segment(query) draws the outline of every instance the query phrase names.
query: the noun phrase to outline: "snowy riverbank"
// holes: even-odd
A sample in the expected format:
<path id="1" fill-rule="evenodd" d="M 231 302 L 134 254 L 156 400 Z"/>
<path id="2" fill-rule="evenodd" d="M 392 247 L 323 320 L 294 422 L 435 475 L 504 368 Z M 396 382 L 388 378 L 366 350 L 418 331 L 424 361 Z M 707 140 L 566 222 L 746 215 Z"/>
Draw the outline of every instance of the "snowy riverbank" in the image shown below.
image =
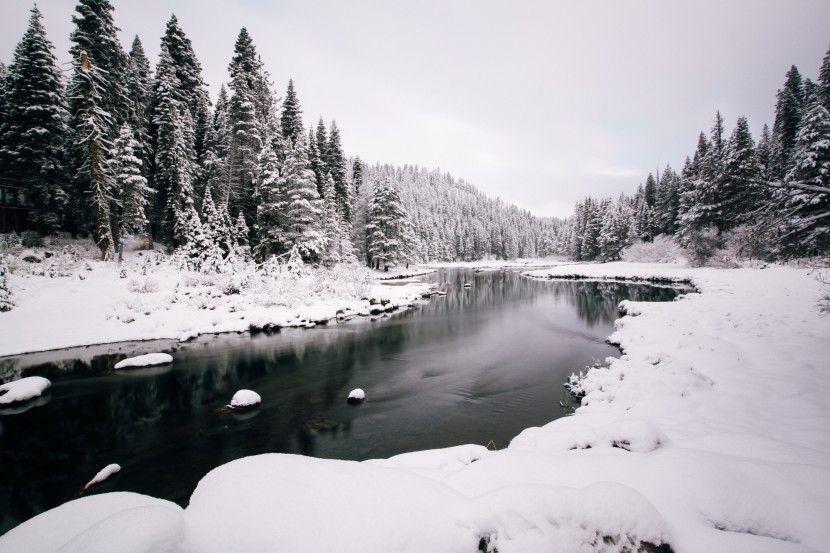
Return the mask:
<path id="1" fill-rule="evenodd" d="M 384 285 L 364 268 L 356 266 L 337 266 L 333 268 L 288 270 L 283 267 L 256 268 L 249 262 L 231 274 L 209 275 L 182 271 L 158 252 L 131 252 L 121 264 L 79 259 L 75 252 L 44 255 L 44 251 L 29 251 L 6 259 L 12 269 L 9 276 L 15 308 L 1 315 L 0 356 L 95 344 L 158 339 L 186 340 L 202 334 L 246 331 L 253 329 L 284 327 L 308 327 L 334 320 L 381 314 L 411 305 L 429 291 L 429 286 L 421 282 L 409 282 L 394 286 Z"/>
<path id="2" fill-rule="evenodd" d="M 472 445 L 359 463 L 267 454 L 240 459 L 214 470 L 201 480 L 186 509 L 151 498 L 119 493 L 90 496 L 40 515 L 0 538 L 0 552 L 61 551 L 154 551 L 244 552 L 260 550 L 384 552 L 388 551 L 509 552 L 562 551 L 632 551 L 642 544 L 669 543 L 675 552 L 778 551 L 785 552 L 825 550 L 830 542 L 830 410 L 827 365 L 830 318 L 820 316 L 815 306 L 822 289 L 814 272 L 783 267 L 727 270 L 616 263 L 561 266 L 531 273 L 534 277 L 648 278 L 690 279 L 700 291 L 673 303 L 628 303 L 613 336 L 626 353 L 605 367 L 591 370 L 579 385 L 586 398 L 576 414 L 520 433 L 506 450 L 494 452 Z"/>

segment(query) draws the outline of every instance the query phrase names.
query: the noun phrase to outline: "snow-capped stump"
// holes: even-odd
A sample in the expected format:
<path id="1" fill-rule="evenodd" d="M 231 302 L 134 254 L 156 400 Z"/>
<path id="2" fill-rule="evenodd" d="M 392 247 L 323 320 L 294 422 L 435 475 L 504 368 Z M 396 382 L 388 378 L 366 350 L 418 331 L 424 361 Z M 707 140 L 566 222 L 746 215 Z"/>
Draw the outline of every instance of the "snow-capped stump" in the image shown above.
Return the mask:
<path id="1" fill-rule="evenodd" d="M 352 390 L 349 394 L 347 398 L 347 403 L 352 404 L 357 404 L 362 403 L 365 399 L 365 393 L 363 389 L 359 388 Z"/>
<path id="2" fill-rule="evenodd" d="M 14 403 L 23 402 L 41 396 L 44 391 L 51 386 L 51 382 L 45 378 L 37 376 L 32 376 L 19 379 L 15 381 L 0 385 L 0 405 L 8 405 Z"/>
<path id="3" fill-rule="evenodd" d="M 114 366 L 115 369 L 119 369 L 135 367 L 146 367 L 169 364 L 173 362 L 173 358 L 171 355 L 163 353 L 151 353 L 122 360 Z"/>
<path id="4" fill-rule="evenodd" d="M 253 408 L 261 403 L 261 398 L 259 394 L 251 390 L 244 389 L 236 392 L 233 397 L 229 406 L 231 408 L 240 410 Z"/>
<path id="5" fill-rule="evenodd" d="M 85 491 L 93 485 L 102 482 L 108 478 L 112 475 L 119 472 L 121 468 L 119 464 L 113 464 L 108 465 L 100 471 L 84 486 L 83 490 Z"/>

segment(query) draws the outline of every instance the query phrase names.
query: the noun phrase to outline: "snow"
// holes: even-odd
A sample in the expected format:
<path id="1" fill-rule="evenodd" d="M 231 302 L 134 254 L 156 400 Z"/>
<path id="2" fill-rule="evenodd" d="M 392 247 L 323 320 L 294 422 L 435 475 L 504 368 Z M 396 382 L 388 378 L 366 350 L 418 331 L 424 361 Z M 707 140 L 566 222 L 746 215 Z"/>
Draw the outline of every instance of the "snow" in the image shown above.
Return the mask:
<path id="1" fill-rule="evenodd" d="M 365 399 L 365 393 L 363 389 L 358 388 L 353 390 L 348 394 L 348 399 L 357 400 L 357 401 L 361 401 Z"/>
<path id="2" fill-rule="evenodd" d="M 101 470 L 83 487 L 84 491 L 93 485 L 104 481 L 111 476 L 121 471 L 121 466 L 118 464 L 109 464 Z"/>
<path id="3" fill-rule="evenodd" d="M 51 382 L 45 378 L 37 376 L 31 376 L 0 385 L 0 405 L 7 405 L 12 403 L 26 401 L 41 396 L 44 391 L 51 386 Z"/>
<path id="4" fill-rule="evenodd" d="M 252 407 L 261 403 L 261 396 L 257 393 L 253 391 L 245 389 L 241 389 L 235 393 L 230 403 L 230 407 L 239 409 L 244 408 Z"/>
<path id="5" fill-rule="evenodd" d="M 145 367 L 169 364 L 173 362 L 173 358 L 171 355 L 163 353 L 151 353 L 125 359 L 117 363 L 113 368 L 118 369 L 133 367 Z"/>
<path id="6" fill-rule="evenodd" d="M 125 492 L 115 492 L 84 497 L 66 503 L 25 522 L 11 530 L 0 538 L 0 553 L 38 553 L 99 551 L 140 552 L 171 552 L 181 550 L 173 546 L 176 536 L 181 536 L 182 509 L 173 503 L 138 494 Z M 171 547 L 164 547 L 165 542 Z"/>
<path id="7" fill-rule="evenodd" d="M 739 551 L 798 552 L 825 551 L 830 539 L 830 443 L 830 377 L 826 372 L 830 317 L 822 317 L 815 306 L 822 290 L 815 271 L 786 267 L 725 270 L 661 264 L 614 263 L 563 265 L 531 273 L 536 278 L 656 279 L 692 282 L 696 290 L 671 303 L 628 303 L 612 337 L 625 352 L 586 372 L 575 384 L 585 399 L 575 414 L 520 433 L 505 450 L 490 451 L 478 444 L 414 453 L 362 463 L 268 454 L 240 459 L 214 469 L 200 481 L 183 515 L 159 514 L 154 536 L 169 547 L 161 551 L 239 552 L 258 551 L 358 551 L 365 553 L 393 551 L 475 551 L 478 546 L 503 553 L 535 551 L 635 551 L 644 543 L 669 543 L 675 551 Z M 0 551 L 49 551 L 58 538 L 48 531 L 57 510 L 69 510 L 71 503 L 31 520 L 0 539 Z M 62 543 L 95 524 L 94 520 L 62 533 Z M 23 529 L 28 533 L 27 549 L 10 546 Z M 112 523 L 113 540 L 124 540 L 118 524 Z M 97 540 L 109 538 L 103 526 Z"/>
<path id="8" fill-rule="evenodd" d="M 2 313 L 3 331 L 0 341 L 0 356 L 95 344 L 158 339 L 187 340 L 201 335 L 281 327 L 311 327 L 335 320 L 386 313 L 412 305 L 430 290 L 424 282 L 405 282 L 398 286 L 388 286 L 372 278 L 367 269 L 345 265 L 293 274 L 279 268 L 272 274 L 250 264 L 240 264 L 232 274 L 209 275 L 179 270 L 159 252 L 128 252 L 122 264 L 79 259 L 63 254 L 52 255 L 48 264 L 29 264 L 7 254 L 6 259 L 11 269 L 9 278 L 16 305 L 11 311 Z"/>

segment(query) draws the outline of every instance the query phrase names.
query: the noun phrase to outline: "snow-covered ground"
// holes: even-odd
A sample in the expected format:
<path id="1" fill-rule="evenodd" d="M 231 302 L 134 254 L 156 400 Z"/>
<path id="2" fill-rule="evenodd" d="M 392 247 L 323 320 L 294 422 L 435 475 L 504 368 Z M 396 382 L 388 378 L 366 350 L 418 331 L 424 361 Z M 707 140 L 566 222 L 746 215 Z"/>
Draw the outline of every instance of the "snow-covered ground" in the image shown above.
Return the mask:
<path id="1" fill-rule="evenodd" d="M 302 269 L 293 271 L 278 266 L 254 268 L 253 263 L 240 266 L 233 274 L 208 275 L 180 271 L 158 252 L 130 252 L 121 264 L 79 259 L 73 251 L 45 256 L 43 251 L 30 251 L 7 256 L 14 309 L 0 314 L 0 356 L 85 345 L 155 339 L 189 339 L 201 334 L 246 331 L 252 328 L 311 326 L 340 318 L 383 313 L 410 305 L 429 290 L 423 282 L 409 282 L 390 287 L 373 278 L 370 272 L 359 266 L 340 266 L 330 269 Z"/>
<path id="2" fill-rule="evenodd" d="M 282 551 L 386 551 L 498 552 L 635 551 L 642 543 L 669 543 L 677 553 L 744 551 L 785 552 L 830 551 L 830 376 L 828 372 L 830 318 L 821 316 L 815 305 L 822 291 L 815 272 L 784 267 L 726 270 L 618 263 L 562 266 L 535 272 L 532 276 L 580 275 L 595 278 L 673 278 L 693 281 L 700 293 L 690 293 L 675 303 L 628 303 L 612 337 L 626 354 L 588 372 L 576 385 L 586 395 L 575 415 L 520 433 L 504 451 L 469 445 L 359 463 L 270 454 L 238 459 L 204 476 L 184 511 L 150 498 L 111 493 L 80 499 L 34 518 L 0 538 L 0 552 L 53 551 L 89 551 L 94 543 L 117 544 L 121 551 L 217 552 Z"/>
<path id="3" fill-rule="evenodd" d="M 573 265 L 573 262 L 565 261 L 551 257 L 549 258 L 521 258 L 513 260 L 493 259 L 484 259 L 473 261 L 435 262 L 431 262 L 426 266 L 434 269 L 443 268 L 454 268 L 487 269 L 515 268 L 524 269 L 553 267 L 563 264 Z"/>

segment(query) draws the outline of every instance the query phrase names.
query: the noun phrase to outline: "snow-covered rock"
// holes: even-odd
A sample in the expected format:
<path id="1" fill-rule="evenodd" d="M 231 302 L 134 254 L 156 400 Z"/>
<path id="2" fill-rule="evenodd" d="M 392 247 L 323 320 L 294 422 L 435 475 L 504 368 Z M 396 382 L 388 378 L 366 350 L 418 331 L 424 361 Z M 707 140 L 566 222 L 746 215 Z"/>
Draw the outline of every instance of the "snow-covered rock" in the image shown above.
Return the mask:
<path id="1" fill-rule="evenodd" d="M 169 364 L 173 362 L 173 358 L 171 355 L 164 353 L 151 353 L 130 358 L 125 359 L 117 363 L 114 367 L 116 369 L 120 369 L 134 367 L 146 367 Z"/>
<path id="2" fill-rule="evenodd" d="M 45 378 L 36 376 L 26 377 L 1 385 L 0 386 L 0 405 L 8 405 L 14 403 L 26 401 L 41 396 L 43 392 L 51 386 L 51 382 Z"/>
<path id="3" fill-rule="evenodd" d="M 365 399 L 365 393 L 363 389 L 358 388 L 353 390 L 349 393 L 347 398 L 347 402 L 351 404 L 362 403 Z"/>
<path id="4" fill-rule="evenodd" d="M 245 409 L 253 407 L 261 403 L 261 396 L 252 390 L 242 389 L 235 393 L 229 405 L 232 409 Z"/>
<path id="5" fill-rule="evenodd" d="M 94 553 L 124 552 L 135 553 L 161 552 L 172 553 L 181 551 L 180 544 L 184 541 L 183 511 L 177 504 L 139 494 L 124 492 L 114 492 L 89 496 L 74 500 L 39 515 L 21 524 L 0 537 L 0 550 L 4 553 Z"/>
<path id="6" fill-rule="evenodd" d="M 83 489 L 86 490 L 95 484 L 102 482 L 107 479 L 114 474 L 120 472 L 122 466 L 113 463 L 106 466 L 100 471 L 85 485 Z"/>

